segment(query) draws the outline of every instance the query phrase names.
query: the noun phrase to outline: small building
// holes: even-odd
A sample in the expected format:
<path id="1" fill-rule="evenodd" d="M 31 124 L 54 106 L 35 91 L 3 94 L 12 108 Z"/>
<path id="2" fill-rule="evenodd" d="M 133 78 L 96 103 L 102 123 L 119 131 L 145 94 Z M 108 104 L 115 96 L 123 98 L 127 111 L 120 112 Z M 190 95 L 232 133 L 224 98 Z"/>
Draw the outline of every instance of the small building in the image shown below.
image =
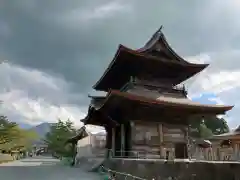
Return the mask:
<path id="1" fill-rule="evenodd" d="M 136 50 L 120 45 L 112 61 L 97 83 L 92 87 L 98 91 L 103 91 L 107 92 L 107 96 L 90 96 L 91 100 L 87 117 L 82 121 L 85 124 L 97 125 L 105 127 L 107 133 L 106 138 L 106 147 L 108 150 L 108 157 L 121 158 L 119 157 L 132 158 L 169 158 L 170 156 L 174 158 L 189 158 L 189 121 L 198 116 L 223 114 L 234 106 L 212 105 L 201 104 L 191 101 L 187 96 L 187 92 L 182 82 L 186 80 L 200 72 L 208 66 L 208 64 L 197 64 L 189 63 L 177 54 L 170 46 L 160 28 L 142 48 Z"/>
<path id="2" fill-rule="evenodd" d="M 93 133 L 87 130 L 87 129 L 84 125 L 80 130 L 77 136 L 74 137 L 68 140 L 68 142 L 70 142 L 74 145 L 76 153 L 75 158 L 75 164 L 79 164 L 78 163 L 81 158 L 90 158 L 105 157 L 106 151 L 105 144 L 106 146 L 106 133 L 104 132 Z"/>
<path id="3" fill-rule="evenodd" d="M 191 151 L 190 150 L 191 154 L 191 159 L 200 160 L 213 160 L 212 157 L 213 156 L 212 153 L 212 142 L 208 140 L 200 139 L 196 139 L 196 138 L 192 140 Z"/>
<path id="4" fill-rule="evenodd" d="M 105 150 L 106 138 L 106 134 L 101 132 L 99 133 L 93 134 L 89 132 L 88 131 L 88 135 L 85 137 L 79 140 L 78 139 L 77 146 L 77 157 L 81 157 L 85 156 L 86 157 L 90 156 L 99 157 L 104 157 L 105 155 Z"/>
<path id="5" fill-rule="evenodd" d="M 235 129 L 235 130 L 228 133 L 224 133 L 219 135 L 212 136 L 214 137 L 210 139 L 213 143 L 213 151 L 214 153 L 219 155 L 214 159 L 223 160 L 240 160 L 240 126 Z"/>

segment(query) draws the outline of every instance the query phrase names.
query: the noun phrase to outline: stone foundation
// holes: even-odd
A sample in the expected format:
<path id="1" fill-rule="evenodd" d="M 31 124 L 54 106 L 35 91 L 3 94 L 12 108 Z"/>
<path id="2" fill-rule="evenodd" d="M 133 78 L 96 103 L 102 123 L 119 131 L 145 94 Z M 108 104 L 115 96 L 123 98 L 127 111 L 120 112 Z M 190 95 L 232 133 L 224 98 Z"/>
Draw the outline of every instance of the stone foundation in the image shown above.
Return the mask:
<path id="1" fill-rule="evenodd" d="M 165 160 L 160 160 L 138 159 L 110 159 L 104 163 L 104 166 L 113 170 L 120 172 L 122 172 L 143 178 L 151 180 L 153 178 L 161 180 L 167 179 L 188 180 L 240 180 L 240 162 L 232 162 L 228 161 L 228 162 L 224 161 L 220 162 L 215 161 L 188 161 L 180 160 L 170 161 L 166 162 Z M 119 179 L 123 179 L 126 177 L 118 177 Z"/>

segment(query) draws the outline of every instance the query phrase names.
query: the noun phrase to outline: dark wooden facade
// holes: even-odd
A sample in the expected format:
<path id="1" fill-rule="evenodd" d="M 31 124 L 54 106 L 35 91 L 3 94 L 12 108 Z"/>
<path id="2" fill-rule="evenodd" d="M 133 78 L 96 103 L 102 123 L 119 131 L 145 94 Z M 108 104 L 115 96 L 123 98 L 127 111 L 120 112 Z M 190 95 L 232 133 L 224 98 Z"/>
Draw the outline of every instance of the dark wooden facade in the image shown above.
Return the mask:
<path id="1" fill-rule="evenodd" d="M 208 66 L 207 64 L 193 64 L 186 61 L 174 52 L 168 44 L 163 33 L 159 30 L 153 36 L 144 47 L 137 50 L 132 50 L 124 46 L 120 45 L 114 59 L 98 82 L 94 86 L 95 90 L 109 91 L 105 97 L 91 97 L 92 99 L 88 114 L 83 123 L 104 126 L 107 132 L 107 137 L 106 148 L 110 150 L 109 156 L 118 157 L 131 157 L 164 158 L 170 155 L 176 158 L 187 158 L 188 154 L 188 126 L 190 117 L 208 114 L 223 114 L 232 108 L 232 106 L 203 105 L 198 103 L 193 102 L 187 98 L 187 92 L 184 86 L 178 86 L 181 82 L 196 74 Z"/>

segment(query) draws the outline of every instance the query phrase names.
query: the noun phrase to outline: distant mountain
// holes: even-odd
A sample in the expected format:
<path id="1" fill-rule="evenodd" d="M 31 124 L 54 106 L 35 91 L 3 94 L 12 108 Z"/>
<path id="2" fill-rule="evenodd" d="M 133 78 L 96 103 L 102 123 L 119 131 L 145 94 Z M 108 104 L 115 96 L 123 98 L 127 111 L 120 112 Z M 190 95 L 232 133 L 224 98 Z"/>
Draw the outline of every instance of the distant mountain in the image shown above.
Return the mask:
<path id="1" fill-rule="evenodd" d="M 47 123 L 42 123 L 34 127 L 30 128 L 31 130 L 35 131 L 38 135 L 38 136 L 42 138 L 50 131 L 50 127 L 55 124 L 53 123 L 49 123 L 45 122 Z"/>
<path id="2" fill-rule="evenodd" d="M 33 127 L 34 126 L 24 123 L 18 123 L 19 127 L 25 129 L 29 129 Z"/>
<path id="3" fill-rule="evenodd" d="M 50 127 L 55 124 L 53 123 L 42 123 L 34 127 L 30 128 L 30 130 L 35 131 L 37 134 L 39 139 L 36 140 L 32 143 L 38 145 L 40 144 L 43 144 L 44 143 L 43 140 L 46 134 L 50 131 Z"/>

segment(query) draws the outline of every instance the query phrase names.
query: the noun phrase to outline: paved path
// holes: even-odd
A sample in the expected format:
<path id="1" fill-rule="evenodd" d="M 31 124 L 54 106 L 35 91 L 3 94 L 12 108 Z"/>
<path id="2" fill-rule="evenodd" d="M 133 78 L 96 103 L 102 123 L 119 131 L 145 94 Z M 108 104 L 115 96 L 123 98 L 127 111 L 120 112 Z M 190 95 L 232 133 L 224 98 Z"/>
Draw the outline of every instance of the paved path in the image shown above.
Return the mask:
<path id="1" fill-rule="evenodd" d="M 86 172 L 78 168 L 71 167 L 65 166 L 59 164 L 59 160 L 54 159 L 50 157 L 32 157 L 34 158 L 30 158 L 12 162 L 1 164 L 0 165 L 0 179 L 7 180 L 100 180 L 101 178 L 97 174 L 93 173 Z"/>

